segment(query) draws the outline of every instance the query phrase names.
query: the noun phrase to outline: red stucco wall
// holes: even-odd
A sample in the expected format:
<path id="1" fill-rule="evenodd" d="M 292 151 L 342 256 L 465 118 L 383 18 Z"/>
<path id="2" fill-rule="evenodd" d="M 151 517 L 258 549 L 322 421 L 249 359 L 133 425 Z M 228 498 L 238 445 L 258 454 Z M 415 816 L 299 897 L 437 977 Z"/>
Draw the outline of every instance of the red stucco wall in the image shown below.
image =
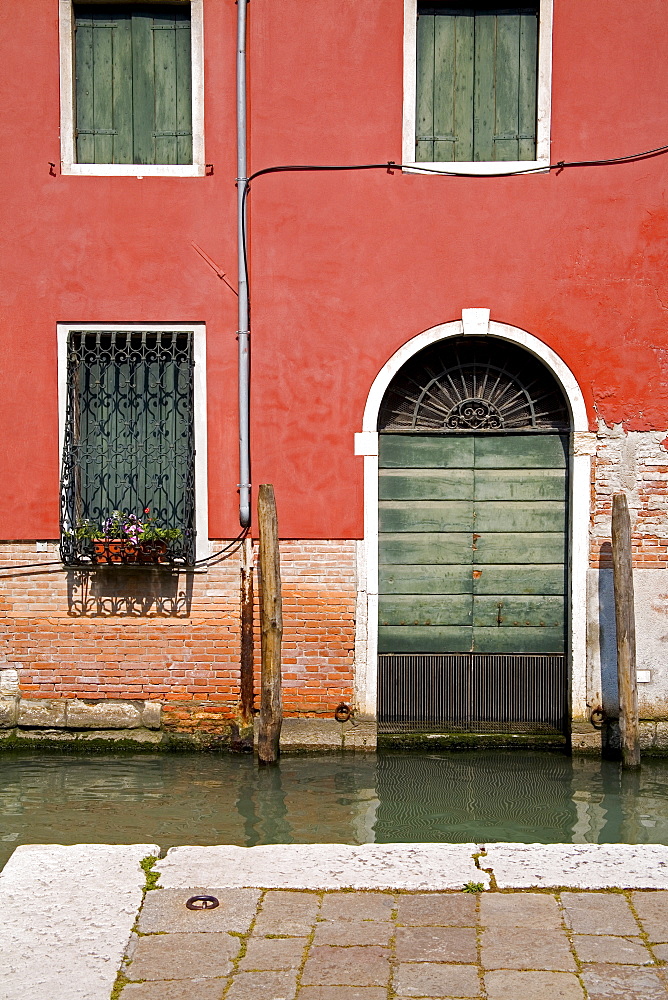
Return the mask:
<path id="1" fill-rule="evenodd" d="M 275 483 L 284 538 L 348 538 L 362 535 L 361 460 L 353 457 L 352 441 L 371 382 L 391 353 L 421 330 L 460 317 L 462 307 L 490 306 L 493 319 L 528 330 L 559 353 L 579 380 L 592 416 L 634 429 L 668 428 L 668 305 L 666 156 L 620 166 L 586 168 L 530 177 L 460 179 L 379 173 L 269 176 L 257 180 L 251 198 L 253 326 L 253 481 Z M 232 277 L 235 260 L 234 62 L 236 5 L 230 0 L 205 0 L 206 94 L 206 160 L 214 166 L 213 176 L 195 179 L 75 177 L 50 176 L 49 161 L 59 164 L 58 0 L 25 0 L 0 6 L 3 61 L 2 172 L 0 390 L 0 537 L 11 539 L 56 538 L 58 529 L 56 322 L 206 322 L 208 347 L 210 534 L 228 538 L 236 533 L 236 297 L 190 246 L 193 239 Z M 251 169 L 282 163 L 362 163 L 401 158 L 403 1 L 254 0 L 250 5 Z M 663 0 L 632 4 L 625 0 L 555 0 L 552 160 L 615 156 L 668 143 L 668 10 Z"/>

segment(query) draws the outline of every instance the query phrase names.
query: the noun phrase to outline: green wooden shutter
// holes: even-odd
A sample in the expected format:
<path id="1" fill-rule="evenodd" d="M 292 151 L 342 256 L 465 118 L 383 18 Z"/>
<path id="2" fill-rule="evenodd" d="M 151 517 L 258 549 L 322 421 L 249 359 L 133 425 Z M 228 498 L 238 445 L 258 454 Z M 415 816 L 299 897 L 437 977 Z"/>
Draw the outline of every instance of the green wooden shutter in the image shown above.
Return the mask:
<path id="1" fill-rule="evenodd" d="M 77 161 L 83 163 L 132 163 L 132 89 L 131 18 L 129 13 L 103 7 L 76 8 L 75 58 L 76 80 L 76 131 Z"/>
<path id="2" fill-rule="evenodd" d="M 190 29 L 190 10 L 166 5 L 120 5 L 86 6 L 76 7 L 76 40 L 77 160 L 85 163 L 192 164 L 192 83 Z"/>
<path id="3" fill-rule="evenodd" d="M 538 27 L 538 7 L 504 8 L 488 5 L 455 9 L 455 5 L 430 6 L 425 4 L 418 7 L 417 38 L 416 122 L 416 161 L 421 162 L 520 160 L 535 158 Z"/>

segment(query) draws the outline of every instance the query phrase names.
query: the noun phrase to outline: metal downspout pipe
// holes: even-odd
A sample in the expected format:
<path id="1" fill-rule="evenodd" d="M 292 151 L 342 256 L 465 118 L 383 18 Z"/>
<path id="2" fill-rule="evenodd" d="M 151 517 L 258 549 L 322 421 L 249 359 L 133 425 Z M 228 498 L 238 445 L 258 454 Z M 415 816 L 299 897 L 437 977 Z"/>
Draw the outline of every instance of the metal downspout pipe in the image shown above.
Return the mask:
<path id="1" fill-rule="evenodd" d="M 247 132 L 246 46 L 247 30 L 247 5 L 250 0 L 237 0 L 237 166 L 238 240 L 238 390 L 239 438 L 239 512 L 240 526 L 249 528 L 251 521 L 250 438 L 250 325 L 246 254 L 245 250 L 246 228 Z"/>

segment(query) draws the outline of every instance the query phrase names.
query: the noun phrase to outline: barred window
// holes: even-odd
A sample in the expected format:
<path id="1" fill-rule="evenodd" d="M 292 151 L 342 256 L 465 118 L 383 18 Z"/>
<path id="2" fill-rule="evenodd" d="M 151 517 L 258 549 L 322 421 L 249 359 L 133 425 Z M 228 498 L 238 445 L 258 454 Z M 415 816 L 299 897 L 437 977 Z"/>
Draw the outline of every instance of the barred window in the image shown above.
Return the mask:
<path id="1" fill-rule="evenodd" d="M 195 556 L 195 505 L 193 381 L 193 332 L 145 331 L 70 331 L 67 352 L 67 399 L 61 486 L 61 553 L 65 564 L 105 563 L 193 563 Z"/>

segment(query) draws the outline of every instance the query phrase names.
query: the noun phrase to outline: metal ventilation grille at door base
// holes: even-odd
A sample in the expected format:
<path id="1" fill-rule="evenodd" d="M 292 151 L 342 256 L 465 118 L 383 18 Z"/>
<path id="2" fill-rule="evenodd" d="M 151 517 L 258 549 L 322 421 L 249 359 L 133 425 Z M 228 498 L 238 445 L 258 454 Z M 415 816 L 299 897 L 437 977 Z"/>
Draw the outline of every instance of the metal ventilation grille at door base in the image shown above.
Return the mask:
<path id="1" fill-rule="evenodd" d="M 564 731 L 567 715 L 566 693 L 567 685 L 565 657 L 560 654 L 506 654 L 451 653 L 447 654 L 380 654 L 378 660 L 378 733 L 429 732 L 515 733 L 560 733 Z"/>

